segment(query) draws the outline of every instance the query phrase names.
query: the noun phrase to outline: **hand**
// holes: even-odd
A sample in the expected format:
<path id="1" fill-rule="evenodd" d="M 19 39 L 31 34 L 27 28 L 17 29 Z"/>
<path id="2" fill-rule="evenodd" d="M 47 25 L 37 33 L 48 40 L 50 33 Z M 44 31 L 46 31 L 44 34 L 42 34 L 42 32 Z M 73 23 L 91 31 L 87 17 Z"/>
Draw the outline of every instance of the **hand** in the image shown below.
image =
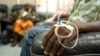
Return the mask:
<path id="1" fill-rule="evenodd" d="M 46 18 L 45 22 L 53 22 L 54 21 L 54 17 L 51 17 L 47 19 Z"/>
<path id="2" fill-rule="evenodd" d="M 41 46 L 42 49 L 44 49 L 44 54 L 47 55 L 54 56 L 61 55 L 63 53 L 64 49 L 65 48 L 61 46 L 57 39 L 57 37 L 54 32 L 54 28 L 56 27 L 54 27 L 44 36 L 44 40 Z M 60 39 L 63 44 L 67 46 L 69 42 L 70 42 L 76 38 L 77 34 L 76 29 L 74 29 L 74 31 L 71 37 L 69 38 L 62 39 L 64 38 L 62 38 Z M 70 33 L 71 32 L 67 29 L 63 27 L 60 27 L 58 31 L 58 34 L 62 35 L 66 35 Z"/>
<path id="3" fill-rule="evenodd" d="M 52 21 L 57 20 L 57 16 L 61 13 L 61 17 L 62 15 L 65 16 L 63 14 L 65 13 L 61 10 L 57 10 L 59 11 L 56 11 L 54 15 L 46 20 L 44 21 L 47 22 L 54 22 Z M 63 13 L 62 14 L 62 12 L 63 12 Z"/>

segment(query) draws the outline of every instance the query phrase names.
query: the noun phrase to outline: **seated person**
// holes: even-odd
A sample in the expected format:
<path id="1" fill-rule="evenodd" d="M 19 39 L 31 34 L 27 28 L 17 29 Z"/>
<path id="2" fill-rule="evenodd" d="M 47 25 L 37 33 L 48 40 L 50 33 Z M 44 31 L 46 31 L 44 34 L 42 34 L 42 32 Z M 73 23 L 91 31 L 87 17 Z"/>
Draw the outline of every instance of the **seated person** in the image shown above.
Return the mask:
<path id="1" fill-rule="evenodd" d="M 12 11 L 11 15 L 9 19 L 13 22 L 17 21 L 15 20 L 18 19 L 18 16 L 20 16 L 20 10 L 17 10 L 13 12 Z"/>
<path id="2" fill-rule="evenodd" d="M 13 21 L 15 21 L 18 17 L 19 16 L 23 13 L 26 14 L 27 12 L 28 15 L 27 16 L 31 19 L 32 19 L 36 18 L 36 14 L 35 11 L 32 10 L 32 5 L 28 3 L 26 3 L 23 8 L 15 11 L 11 13 L 11 15 L 10 19 Z"/>
<path id="3" fill-rule="evenodd" d="M 32 10 L 32 5 L 28 3 L 27 2 L 21 10 L 20 13 L 25 12 L 23 13 L 27 13 L 29 18 L 33 19 L 36 18 L 36 14 L 35 11 Z"/>
<path id="4" fill-rule="evenodd" d="M 22 15 L 21 18 L 17 19 L 14 24 L 14 28 L 13 31 L 14 29 L 15 40 L 13 44 L 11 45 L 14 46 L 15 46 L 18 40 L 18 35 L 22 37 L 22 41 L 21 39 L 19 46 L 20 44 L 20 47 L 23 40 L 23 38 L 28 30 L 29 29 L 32 27 L 34 27 L 34 23 L 26 16 L 28 15 Z"/>
<path id="5" fill-rule="evenodd" d="M 51 19 L 46 20 L 46 22 L 50 20 L 52 20 L 49 22 L 51 22 L 56 18 L 58 17 L 59 13 L 63 12 L 62 13 L 61 16 L 70 15 L 67 20 L 68 20 L 72 22 L 76 25 L 77 25 L 79 32 L 100 32 L 100 23 L 99 19 L 100 21 L 100 17 L 99 13 L 100 15 L 99 9 L 100 11 L 100 0 L 70 0 L 70 1 L 66 7 L 61 10 L 60 10 L 53 15 L 53 17 L 49 18 Z M 30 53 L 30 46 L 32 43 L 33 38 L 39 34 L 40 34 L 44 32 L 48 32 L 45 36 L 45 38 L 41 46 L 42 49 L 44 49 L 44 54 L 47 55 L 53 56 L 57 55 L 61 55 L 63 53 L 64 49 L 62 46 L 61 47 L 57 40 L 57 37 L 54 33 L 54 28 L 51 28 L 51 30 L 47 27 L 48 28 L 44 28 L 47 26 L 43 27 L 45 26 L 37 26 L 35 27 L 30 29 L 26 35 L 25 38 L 24 43 L 22 49 L 21 56 L 31 56 Z M 74 33 L 72 33 L 72 36 L 68 39 L 66 39 L 66 38 L 61 41 L 65 44 L 63 45 L 66 45 L 70 42 L 75 39 L 77 35 L 76 30 L 75 28 Z M 68 35 L 66 34 L 70 32 L 66 29 L 62 27 L 62 28 L 59 29 L 60 34 L 63 35 Z M 73 27 L 75 27 L 74 25 Z"/>

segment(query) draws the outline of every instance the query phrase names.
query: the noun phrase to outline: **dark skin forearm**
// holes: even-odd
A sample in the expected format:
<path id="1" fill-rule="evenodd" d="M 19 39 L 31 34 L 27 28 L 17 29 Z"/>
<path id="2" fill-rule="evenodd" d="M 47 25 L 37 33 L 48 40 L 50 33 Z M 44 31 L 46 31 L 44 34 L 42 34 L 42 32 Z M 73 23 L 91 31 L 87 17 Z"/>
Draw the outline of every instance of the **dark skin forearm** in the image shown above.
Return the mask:
<path id="1" fill-rule="evenodd" d="M 80 32 L 100 32 L 100 21 L 95 21 L 97 22 L 91 22 L 87 23 L 81 22 L 75 23 L 78 27 Z"/>

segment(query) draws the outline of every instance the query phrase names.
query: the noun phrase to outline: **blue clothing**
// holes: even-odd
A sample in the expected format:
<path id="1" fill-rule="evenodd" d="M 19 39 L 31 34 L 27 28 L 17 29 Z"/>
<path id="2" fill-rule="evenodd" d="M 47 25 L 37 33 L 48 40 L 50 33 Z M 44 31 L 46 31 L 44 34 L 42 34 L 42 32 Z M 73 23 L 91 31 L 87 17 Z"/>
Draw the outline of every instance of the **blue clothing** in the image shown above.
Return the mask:
<path id="1" fill-rule="evenodd" d="M 49 31 L 49 30 L 51 27 L 49 26 L 52 26 L 44 23 L 40 23 L 40 25 L 38 25 L 35 27 L 30 29 L 26 35 L 24 41 L 22 48 L 21 55 L 22 56 L 31 56 L 30 53 L 30 47 L 32 43 L 33 39 L 36 35 L 41 34 L 41 33 Z"/>

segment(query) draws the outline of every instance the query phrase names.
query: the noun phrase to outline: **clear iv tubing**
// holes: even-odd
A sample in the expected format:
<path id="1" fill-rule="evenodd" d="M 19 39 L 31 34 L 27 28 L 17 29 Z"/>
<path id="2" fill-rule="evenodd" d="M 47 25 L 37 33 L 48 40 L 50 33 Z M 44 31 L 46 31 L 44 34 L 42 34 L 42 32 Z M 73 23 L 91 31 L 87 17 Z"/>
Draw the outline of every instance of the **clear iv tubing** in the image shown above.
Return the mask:
<path id="1" fill-rule="evenodd" d="M 55 30 L 55 35 L 57 36 L 58 40 L 58 41 L 61 45 L 62 46 L 65 48 L 70 49 L 74 48 L 77 44 L 78 42 L 79 36 L 79 32 L 78 27 L 74 24 L 68 21 L 60 21 L 59 22 L 60 18 L 61 13 L 60 13 L 57 20 L 57 24 L 59 25 L 63 23 L 64 22 L 66 22 L 66 24 L 69 23 L 75 26 L 77 33 L 77 37 L 74 45 L 70 47 L 66 46 L 62 43 L 61 44 L 60 38 L 64 38 L 63 37 L 59 37 L 60 35 L 58 37 L 57 33 L 58 34 Z M 70 36 L 68 37 L 71 37 L 73 35 L 70 33 L 69 32 Z M 53 25 L 56 26 L 57 28 L 57 25 Z M 68 38 L 67 36 L 66 38 Z M 73 26 L 72 25 L 72 27 L 73 27 Z"/>
<path id="2" fill-rule="evenodd" d="M 60 37 L 55 34 L 57 36 L 58 40 L 58 41 L 61 45 L 62 46 L 65 48 L 69 48 L 70 49 L 74 48 L 77 44 L 78 43 L 79 35 L 78 27 L 74 24 L 73 25 L 75 26 L 77 33 L 77 37 L 74 45 L 70 47 L 66 46 L 65 45 L 61 43 L 60 38 L 62 37 Z M 56 31 L 55 33 L 57 33 Z M 66 20 L 66 22 L 67 22 L 67 21 Z M 72 23 L 71 22 L 71 24 L 72 24 Z M 69 37 L 70 37 L 70 36 L 69 35 Z"/>

